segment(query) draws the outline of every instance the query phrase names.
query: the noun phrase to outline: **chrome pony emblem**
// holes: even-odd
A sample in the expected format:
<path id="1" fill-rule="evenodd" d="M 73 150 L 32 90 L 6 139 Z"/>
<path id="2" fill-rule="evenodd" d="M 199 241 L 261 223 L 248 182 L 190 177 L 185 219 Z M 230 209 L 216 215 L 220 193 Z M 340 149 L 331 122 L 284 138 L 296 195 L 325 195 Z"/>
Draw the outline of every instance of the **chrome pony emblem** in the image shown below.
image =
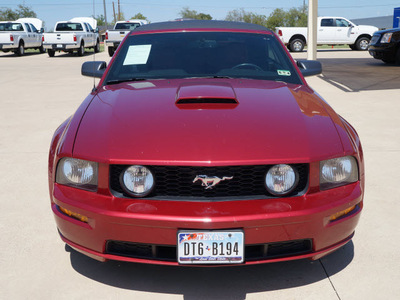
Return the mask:
<path id="1" fill-rule="evenodd" d="M 223 177 L 222 179 L 216 176 L 198 175 L 197 175 L 193 181 L 193 183 L 194 183 L 199 180 L 201 180 L 202 184 L 200 185 L 205 187 L 205 189 L 211 189 L 216 185 L 225 180 L 229 180 L 233 179 L 233 175 L 232 177 Z"/>

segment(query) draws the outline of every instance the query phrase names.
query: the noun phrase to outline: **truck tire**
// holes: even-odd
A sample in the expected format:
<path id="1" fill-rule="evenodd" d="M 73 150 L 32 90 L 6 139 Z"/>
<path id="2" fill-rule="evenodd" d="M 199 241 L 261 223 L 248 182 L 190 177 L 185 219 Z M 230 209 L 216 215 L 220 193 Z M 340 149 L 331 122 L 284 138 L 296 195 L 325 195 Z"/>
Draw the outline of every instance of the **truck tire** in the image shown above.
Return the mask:
<path id="1" fill-rule="evenodd" d="M 97 53 L 101 52 L 100 51 L 100 43 L 98 39 L 94 48 L 94 52 Z"/>
<path id="2" fill-rule="evenodd" d="M 54 57 L 55 53 L 55 50 L 49 49 L 46 51 L 48 52 L 48 56 L 50 57 Z"/>
<path id="3" fill-rule="evenodd" d="M 305 44 L 305 43 L 302 39 L 296 38 L 290 42 L 289 48 L 291 52 L 299 52 L 303 51 Z"/>
<path id="4" fill-rule="evenodd" d="M 115 51 L 114 48 L 110 47 L 108 47 L 108 53 L 110 57 L 112 57 Z"/>
<path id="5" fill-rule="evenodd" d="M 83 56 L 85 52 L 85 50 L 83 42 L 82 42 L 78 50 L 78 56 Z"/>
<path id="6" fill-rule="evenodd" d="M 354 44 L 350 44 L 349 46 L 351 50 L 356 50 L 356 45 Z"/>
<path id="7" fill-rule="evenodd" d="M 45 53 L 46 51 L 46 49 L 44 49 L 43 45 L 39 47 L 39 52 L 41 53 Z"/>
<path id="8" fill-rule="evenodd" d="M 357 50 L 362 51 L 366 51 L 368 48 L 370 40 L 368 37 L 361 37 L 359 38 L 358 38 L 355 44 Z"/>
<path id="9" fill-rule="evenodd" d="M 19 43 L 19 45 L 16 51 L 15 52 L 16 55 L 19 56 L 23 56 L 25 52 L 24 51 L 24 42 L 21 40 Z"/>

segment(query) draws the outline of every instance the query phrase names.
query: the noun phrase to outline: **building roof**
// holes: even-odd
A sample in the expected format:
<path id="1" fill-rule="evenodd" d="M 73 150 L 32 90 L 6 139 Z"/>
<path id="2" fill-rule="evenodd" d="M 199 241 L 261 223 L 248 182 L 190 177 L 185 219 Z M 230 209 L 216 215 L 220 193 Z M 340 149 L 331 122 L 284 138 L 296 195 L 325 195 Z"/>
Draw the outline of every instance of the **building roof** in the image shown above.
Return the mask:
<path id="1" fill-rule="evenodd" d="M 388 15 L 390 16 L 374 17 L 368 18 L 354 19 L 350 20 L 354 23 L 358 25 L 370 25 L 378 27 L 380 29 L 385 29 L 392 28 L 393 26 L 393 15 Z"/>
<path id="2" fill-rule="evenodd" d="M 197 29 L 201 28 L 208 29 L 221 29 L 242 30 L 261 31 L 270 32 L 270 30 L 263 26 L 249 23 L 239 22 L 224 21 L 204 20 L 186 20 L 184 21 L 174 21 L 153 23 L 146 25 L 141 26 L 135 29 L 135 32 L 142 31 L 165 30 L 193 29 Z"/>

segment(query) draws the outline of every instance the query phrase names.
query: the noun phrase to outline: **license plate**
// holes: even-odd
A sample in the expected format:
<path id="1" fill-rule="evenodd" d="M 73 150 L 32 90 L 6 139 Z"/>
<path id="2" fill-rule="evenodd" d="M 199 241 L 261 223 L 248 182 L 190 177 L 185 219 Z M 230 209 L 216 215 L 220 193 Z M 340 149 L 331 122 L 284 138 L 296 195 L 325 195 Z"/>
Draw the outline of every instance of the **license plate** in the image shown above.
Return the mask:
<path id="1" fill-rule="evenodd" d="M 181 264 L 228 264 L 243 263 L 244 259 L 244 233 L 241 231 L 178 231 L 177 251 L 178 261 Z"/>
<path id="2" fill-rule="evenodd" d="M 56 47 L 58 48 L 62 48 L 64 46 L 61 44 L 57 44 Z"/>

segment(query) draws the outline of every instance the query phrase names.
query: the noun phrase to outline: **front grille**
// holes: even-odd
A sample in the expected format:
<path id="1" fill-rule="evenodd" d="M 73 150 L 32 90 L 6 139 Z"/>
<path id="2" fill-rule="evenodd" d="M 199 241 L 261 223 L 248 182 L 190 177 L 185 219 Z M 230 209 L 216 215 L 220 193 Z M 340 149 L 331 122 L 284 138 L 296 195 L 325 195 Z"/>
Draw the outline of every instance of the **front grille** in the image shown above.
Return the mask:
<path id="1" fill-rule="evenodd" d="M 267 172 L 272 165 L 258 165 L 256 166 L 238 166 L 204 167 L 172 166 L 145 166 L 153 172 L 155 183 L 155 187 L 152 193 L 145 198 L 172 200 L 222 200 L 264 198 L 276 197 L 266 191 L 265 184 L 265 176 Z M 120 175 L 129 165 L 110 165 L 110 187 L 111 191 L 115 196 L 129 198 L 132 196 L 124 192 L 120 182 Z M 292 167 L 299 173 L 299 181 L 297 186 L 291 193 L 285 196 L 297 196 L 305 193 L 308 183 L 308 175 L 309 171 L 308 164 L 293 164 Z M 199 180 L 193 184 L 193 180 L 199 175 L 216 176 L 220 178 L 227 177 L 232 177 L 234 178 L 221 181 L 218 185 L 206 190 Z"/>
<path id="2" fill-rule="evenodd" d="M 177 251 L 176 246 L 157 245 L 147 244 L 116 241 L 108 241 L 106 244 L 106 254 L 117 255 L 117 256 L 164 261 L 177 261 Z M 254 261 L 293 256 L 302 254 L 311 253 L 312 249 L 312 243 L 310 239 L 306 239 L 300 240 L 278 242 L 265 244 L 247 245 L 245 247 L 245 261 Z"/>

